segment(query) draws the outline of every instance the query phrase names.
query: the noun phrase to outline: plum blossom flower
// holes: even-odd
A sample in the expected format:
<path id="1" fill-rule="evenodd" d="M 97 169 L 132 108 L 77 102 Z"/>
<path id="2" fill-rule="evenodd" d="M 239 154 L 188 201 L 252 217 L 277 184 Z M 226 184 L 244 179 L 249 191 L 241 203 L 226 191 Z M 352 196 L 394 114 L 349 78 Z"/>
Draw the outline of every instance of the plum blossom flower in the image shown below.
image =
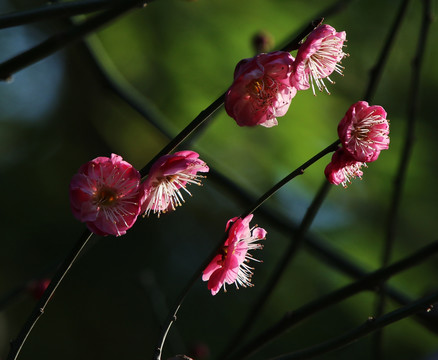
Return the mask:
<path id="1" fill-rule="evenodd" d="M 201 185 L 201 180 L 204 176 L 196 174 L 199 172 L 208 172 L 209 168 L 204 161 L 201 160 L 198 153 L 191 151 L 181 151 L 173 154 L 163 156 L 154 163 L 144 183 L 145 198 L 142 207 L 142 211 L 149 216 L 150 212 L 157 213 L 160 217 L 160 213 L 174 210 L 184 202 L 182 194 L 180 190 L 182 189 L 190 195 L 192 194 L 185 188 L 189 184 Z"/>
<path id="2" fill-rule="evenodd" d="M 337 185 L 341 184 L 345 188 L 347 187 L 348 183 L 350 183 L 352 179 L 357 177 L 361 179 L 363 173 L 361 170 L 362 166 L 366 167 L 366 163 L 357 161 L 347 152 L 341 147 L 333 155 L 331 161 L 326 167 L 324 172 L 326 177 L 331 184 Z"/>
<path id="3" fill-rule="evenodd" d="M 343 68 L 340 64 L 341 60 L 347 55 L 343 50 L 344 43 L 346 36 L 345 32 L 337 32 L 334 28 L 329 25 L 321 25 L 314 29 L 308 36 L 302 45 L 298 49 L 295 61 L 293 65 L 293 72 L 291 78 L 291 85 L 300 90 L 305 90 L 311 87 L 315 96 L 315 84 L 319 91 L 325 91 L 330 94 L 323 79 L 327 79 L 330 83 L 334 83 L 329 77 L 334 71 L 342 75 Z"/>
<path id="4" fill-rule="evenodd" d="M 93 232 L 99 235 L 114 235 L 119 236 L 125 234 L 128 229 L 132 227 L 141 211 L 141 200 L 144 193 L 141 189 L 140 174 L 133 166 L 116 154 L 112 154 L 111 158 L 105 157 L 99 157 L 81 166 L 78 172 L 72 178 L 69 191 L 71 208 L 74 216 L 79 220 L 86 223 L 87 227 Z"/>
<path id="5" fill-rule="evenodd" d="M 370 106 L 366 101 L 359 101 L 351 106 L 339 124 L 338 129 L 338 134 L 344 148 L 355 160 L 363 162 L 371 162 L 377 159 L 381 150 L 388 149 L 390 140 L 388 135 L 389 133 L 389 123 L 386 118 L 387 114 L 385 110 L 380 106 Z"/>
<path id="6" fill-rule="evenodd" d="M 257 227 L 250 228 L 249 224 L 253 217 L 252 213 L 243 219 L 236 217 L 229 220 L 226 227 L 226 231 L 228 231 L 228 237 L 220 251 L 205 269 L 202 277 L 203 281 L 208 281 L 208 288 L 214 296 L 223 287 L 226 292 L 226 284 L 235 284 L 237 289 L 239 285 L 245 287 L 254 286 L 251 283 L 252 272 L 253 268 L 247 265 L 248 260 L 252 260 L 256 261 L 248 251 L 258 249 L 262 249 L 262 245 L 254 242 L 265 239 L 267 233 L 264 229 Z"/>
<path id="7" fill-rule="evenodd" d="M 271 127 L 277 125 L 277 118 L 285 115 L 290 105 L 292 99 L 296 94 L 296 89 L 290 85 L 290 76 L 294 59 L 289 52 L 277 51 L 269 53 L 262 53 L 252 58 L 241 60 L 237 65 L 234 74 L 234 79 L 233 83 L 226 93 L 225 102 L 225 108 L 228 114 L 236 121 L 239 126 L 250 126 L 261 125 L 265 127 Z"/>

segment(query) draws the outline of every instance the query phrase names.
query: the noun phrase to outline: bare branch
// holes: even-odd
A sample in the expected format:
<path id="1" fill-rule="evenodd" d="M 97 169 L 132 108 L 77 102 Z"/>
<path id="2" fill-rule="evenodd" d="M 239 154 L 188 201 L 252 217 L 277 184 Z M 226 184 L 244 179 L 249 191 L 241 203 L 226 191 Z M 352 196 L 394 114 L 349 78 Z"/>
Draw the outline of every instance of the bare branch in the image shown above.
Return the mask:
<path id="1" fill-rule="evenodd" d="M 0 29 L 22 25 L 54 18 L 67 17 L 98 11 L 108 8 L 115 3 L 115 0 L 83 0 L 80 1 L 56 3 L 52 3 L 36 8 L 30 10 L 18 11 L 0 15 Z"/>

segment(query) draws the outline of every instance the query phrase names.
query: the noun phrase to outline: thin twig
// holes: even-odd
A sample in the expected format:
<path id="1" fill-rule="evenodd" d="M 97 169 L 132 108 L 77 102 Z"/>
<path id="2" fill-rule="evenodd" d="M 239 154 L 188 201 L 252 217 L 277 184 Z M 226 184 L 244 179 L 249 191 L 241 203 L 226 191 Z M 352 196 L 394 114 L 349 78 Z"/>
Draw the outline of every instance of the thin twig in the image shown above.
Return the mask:
<path id="1" fill-rule="evenodd" d="M 417 44 L 417 50 L 412 65 L 411 82 L 409 89 L 407 116 L 407 126 L 405 131 L 404 142 L 397 171 L 395 176 L 393 189 L 390 206 L 388 210 L 388 216 L 386 228 L 386 233 L 381 262 L 381 266 L 384 267 L 389 263 L 395 239 L 397 220 L 399 212 L 405 180 L 413 148 L 415 133 L 415 126 L 419 104 L 420 76 L 422 62 L 431 23 L 431 8 L 429 0 L 423 0 L 423 16 Z M 376 360 L 383 359 L 382 350 L 382 341 L 383 331 L 376 331 L 374 338 L 374 357 Z M 384 313 L 385 301 L 385 294 L 382 290 L 379 295 L 376 303 L 375 312 L 375 316 L 378 317 Z M 400 10 L 400 14 L 404 14 L 404 9 L 408 1 L 404 1 Z"/>
<path id="2" fill-rule="evenodd" d="M 376 90 L 389 56 L 392 45 L 394 44 L 395 38 L 401 26 L 404 17 L 406 13 L 407 6 L 410 0 L 403 0 L 400 7 L 398 12 L 392 25 L 387 38 L 382 48 L 379 59 L 370 71 L 370 79 L 365 95 L 363 99 L 368 102 L 371 102 Z"/>
<path id="3" fill-rule="evenodd" d="M 383 281 L 402 271 L 410 268 L 422 262 L 433 255 L 438 252 L 438 241 L 435 241 L 430 244 L 420 249 L 412 255 L 401 260 L 385 268 L 383 268 L 371 273 L 359 280 L 335 291 L 310 302 L 298 309 L 287 313 L 281 320 L 255 337 L 225 359 L 230 360 L 241 360 L 248 357 L 257 351 L 262 347 L 287 330 L 302 321 L 334 304 L 338 303 L 360 292 L 371 289 Z"/>
<path id="4" fill-rule="evenodd" d="M 162 351 L 165 343 L 166 339 L 171 327 L 177 318 L 177 314 L 184 300 L 191 289 L 195 283 L 196 283 L 203 271 L 216 255 L 219 250 L 223 245 L 227 238 L 228 233 L 227 231 L 218 243 L 214 250 L 210 254 L 203 262 L 195 272 L 188 283 L 186 285 L 176 302 L 176 304 L 173 309 L 170 313 L 162 329 L 162 332 L 158 341 L 158 345 L 155 349 L 152 359 L 155 360 L 161 360 Z"/>
<path id="5" fill-rule="evenodd" d="M 302 175 L 307 168 L 326 155 L 337 150 L 340 143 L 339 139 L 321 151 L 288 175 L 275 185 L 267 192 L 258 199 L 256 203 L 251 206 L 241 217 L 245 217 L 250 214 L 254 212 L 267 200 L 274 194 L 282 187 L 290 181 L 297 176 Z"/>
<path id="6" fill-rule="evenodd" d="M 30 333 L 44 311 L 48 303 L 59 285 L 93 234 L 87 230 L 82 235 L 74 247 L 67 256 L 53 277 L 47 288 L 37 303 L 33 311 L 28 318 L 15 340 L 11 342 L 11 348 L 7 358 L 7 360 L 16 360 L 24 344 Z"/>
<path id="7" fill-rule="evenodd" d="M 330 5 L 326 8 L 321 11 L 318 15 L 314 17 L 314 20 L 310 23 L 308 28 L 302 32 L 297 36 L 298 42 L 295 40 L 291 41 L 282 47 L 281 51 L 286 51 L 290 52 L 298 49 L 302 42 L 309 33 L 316 27 L 322 24 L 323 20 L 326 18 L 336 14 L 345 9 L 348 4 L 352 1 L 350 0 L 339 0 Z"/>
<path id="8" fill-rule="evenodd" d="M 175 137 L 145 166 L 139 171 L 142 177 L 146 176 L 148 174 L 151 167 L 161 156 L 171 153 L 177 147 L 186 139 L 201 125 L 209 119 L 223 104 L 225 97 L 225 93 L 218 98 L 210 105 L 204 110 L 192 121 Z"/>
<path id="9" fill-rule="evenodd" d="M 80 25 L 74 26 L 67 30 L 59 33 L 51 37 L 39 44 L 0 64 L 0 80 L 7 81 L 11 79 L 13 74 L 41 60 L 68 45 L 83 38 L 87 35 L 93 32 L 136 7 L 143 7 L 153 0 L 130 0 L 120 1 L 113 8 L 84 21 Z"/>
<path id="10" fill-rule="evenodd" d="M 78 1 L 56 3 L 52 3 L 36 8 L 28 10 L 18 11 L 0 15 L 0 29 L 23 25 L 48 19 L 66 17 L 94 12 L 105 9 L 114 4 L 117 0 L 84 0 Z"/>
<path id="11" fill-rule="evenodd" d="M 421 67 L 431 22 L 430 4 L 430 0 L 423 0 L 424 4 L 423 20 L 421 30 L 419 34 L 417 51 L 414 59 L 412 63 L 412 72 L 411 83 L 409 87 L 409 100 L 407 114 L 407 126 L 405 132 L 403 148 L 398 167 L 394 181 L 394 187 L 391 199 L 391 204 L 388 212 L 387 229 L 385 247 L 382 258 L 383 267 L 389 262 L 395 236 L 396 222 L 400 206 L 401 196 L 403 189 L 413 147 L 415 136 L 415 124 L 417 117 L 419 105 L 420 79 Z"/>
<path id="12" fill-rule="evenodd" d="M 433 305 L 438 301 L 438 292 L 433 293 L 433 294 L 418 300 L 404 307 L 398 309 L 378 318 L 371 318 L 362 325 L 338 337 L 315 346 L 302 350 L 270 359 L 272 360 L 299 360 L 308 359 L 342 348 L 379 329 L 419 312 L 429 311 Z"/>

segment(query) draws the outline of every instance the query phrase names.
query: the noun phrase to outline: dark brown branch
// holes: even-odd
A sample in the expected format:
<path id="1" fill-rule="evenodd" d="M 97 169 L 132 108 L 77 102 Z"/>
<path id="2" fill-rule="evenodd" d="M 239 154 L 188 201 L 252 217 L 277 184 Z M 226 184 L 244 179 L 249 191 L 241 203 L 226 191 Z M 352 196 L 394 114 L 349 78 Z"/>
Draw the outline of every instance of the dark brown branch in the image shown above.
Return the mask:
<path id="1" fill-rule="evenodd" d="M 413 148 L 415 136 L 415 126 L 419 104 L 420 79 L 421 67 L 424 53 L 431 23 L 431 14 L 430 1 L 423 0 L 423 16 L 417 44 L 417 50 L 412 65 L 411 81 L 409 89 L 407 116 L 407 124 L 402 152 L 394 181 L 394 185 L 387 219 L 386 232 L 381 262 L 381 266 L 384 267 L 389 263 L 396 235 L 397 220 L 399 212 L 405 180 Z M 374 356 L 376 360 L 383 359 L 382 350 L 382 332 L 378 331 L 375 335 L 374 352 Z M 379 316 L 384 313 L 385 299 L 385 293 L 381 292 L 377 300 L 375 312 L 375 316 Z M 400 15 L 404 14 L 404 9 L 408 1 L 404 1 L 400 10 Z"/>
<path id="2" fill-rule="evenodd" d="M 396 222 L 400 206 L 401 196 L 403 189 L 413 147 L 415 138 L 415 125 L 417 118 L 419 102 L 421 66 L 431 23 L 430 0 L 423 0 L 424 4 L 423 19 L 421 29 L 418 40 L 418 45 L 415 57 L 412 63 L 412 69 L 411 82 L 409 88 L 410 89 L 408 99 L 409 99 L 407 113 L 407 126 L 405 132 L 403 148 L 398 167 L 394 181 L 394 187 L 391 199 L 391 204 L 388 213 L 389 215 L 387 225 L 386 243 L 382 259 L 383 266 L 389 262 L 395 236 Z"/>
<path id="3" fill-rule="evenodd" d="M 438 301 L 438 292 L 414 302 L 404 307 L 398 309 L 378 318 L 371 318 L 362 325 L 345 334 L 333 339 L 312 347 L 292 353 L 273 358 L 270 360 L 299 360 L 308 359 L 342 348 L 379 329 L 410 316 L 416 313 L 429 311 L 433 304 Z"/>
<path id="4" fill-rule="evenodd" d="M 81 1 L 77 1 L 57 3 L 53 3 L 29 10 L 17 11 L 1 15 L 0 16 L 0 29 L 22 25 L 54 18 L 66 17 L 88 13 L 102 10 L 107 8 L 116 2 L 115 0 L 83 0 Z"/>
<path id="5" fill-rule="evenodd" d="M 69 29 L 63 32 L 57 34 L 49 38 L 43 42 L 28 50 L 0 64 L 0 80 L 6 81 L 11 79 L 13 74 L 41 60 L 68 45 L 83 38 L 87 35 L 95 31 L 122 15 L 126 13 L 135 7 L 142 7 L 146 4 L 152 1 L 126 0 L 118 3 L 113 8 L 84 21 L 79 25 L 73 26 Z"/>
<path id="6" fill-rule="evenodd" d="M 388 58 L 390 53 L 391 48 L 395 40 L 395 38 L 401 26 L 404 17 L 406 13 L 407 6 L 410 0 L 403 0 L 387 38 L 385 43 L 383 47 L 378 60 L 374 66 L 370 71 L 370 80 L 366 91 L 364 97 L 364 101 L 371 102 L 376 90 Z"/>
<path id="7" fill-rule="evenodd" d="M 362 291 L 373 289 L 376 285 L 400 272 L 410 268 L 422 262 L 438 252 L 438 241 L 435 241 L 430 244 L 422 248 L 412 255 L 401 260 L 388 267 L 380 269 L 351 284 L 319 298 L 294 311 L 288 313 L 278 322 L 254 338 L 245 345 L 229 356 L 224 359 L 228 360 L 240 360 L 245 359 L 278 336 L 295 325 L 313 315 Z"/>
<path id="8" fill-rule="evenodd" d="M 345 9 L 347 5 L 352 1 L 350 0 L 339 0 L 330 5 L 319 13 L 311 23 L 310 21 L 309 27 L 300 33 L 296 38 L 298 40 L 293 40 L 283 46 L 281 50 L 290 52 L 298 49 L 300 45 L 307 35 L 316 27 L 322 24 L 324 19 L 336 14 Z"/>

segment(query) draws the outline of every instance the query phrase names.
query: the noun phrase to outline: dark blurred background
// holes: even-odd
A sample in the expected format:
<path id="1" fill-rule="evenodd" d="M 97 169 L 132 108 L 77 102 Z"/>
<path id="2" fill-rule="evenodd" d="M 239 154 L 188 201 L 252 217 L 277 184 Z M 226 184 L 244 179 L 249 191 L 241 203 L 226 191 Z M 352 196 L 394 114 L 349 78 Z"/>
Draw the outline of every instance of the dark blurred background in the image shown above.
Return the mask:
<path id="1" fill-rule="evenodd" d="M 0 298 L 29 281 L 52 273 L 85 229 L 69 212 L 68 183 L 81 164 L 99 156 L 109 156 L 113 151 L 140 169 L 169 141 L 156 128 L 113 93 L 103 81 L 87 48 L 79 42 L 15 74 L 11 83 L 0 83 L 0 187 L 1 191 Z M 202 187 L 193 186 L 184 206 L 159 218 L 143 218 L 123 237 L 94 238 L 59 288 L 22 350 L 20 359 L 142 359 L 150 357 L 157 340 L 161 323 L 188 280 L 220 239 L 228 219 L 242 213 L 250 204 L 242 203 L 224 186 L 207 176 Z M 134 11 L 86 39 L 96 62 L 116 81 L 142 97 L 142 101 L 162 127 L 174 135 L 229 87 L 236 62 L 254 55 L 252 37 L 262 32 L 271 39 L 274 48 L 279 48 L 324 11 L 331 2 L 312 0 L 197 0 L 156 0 L 144 9 Z M 240 128 L 222 109 L 191 146 L 211 166 L 257 197 L 305 161 L 336 139 L 336 126 L 350 105 L 364 97 L 372 66 L 376 63 L 401 1 L 356 0 L 340 12 L 327 16 L 325 22 L 348 34 L 344 76 L 332 75 L 337 84 L 328 86 L 332 95 L 299 92 L 277 128 Z M 391 123 L 391 147 L 364 171 L 363 181 L 355 180 L 347 189 L 333 188 L 317 217 L 310 232 L 367 272 L 379 268 L 394 180 L 400 157 L 407 123 L 412 65 L 421 25 L 422 1 L 411 1 L 371 104 L 384 106 Z M 414 147 L 401 202 L 392 261 L 401 258 L 436 239 L 437 204 L 436 101 L 438 90 L 438 34 L 436 22 L 432 24 L 422 68 Z M 186 299 L 165 347 L 165 358 L 198 347 L 215 359 L 245 316 L 255 297 L 259 295 L 292 237 L 256 213 L 253 222 L 269 231 L 264 250 L 252 254 L 264 263 L 255 264 L 254 288 L 237 290 L 230 286 L 229 291 L 212 297 L 204 282 L 198 281 Z M 249 335 L 279 320 L 287 312 L 353 281 L 320 260 L 303 248 L 292 262 Z M 374 311 L 376 296 L 366 291 L 320 313 L 277 339 L 252 358 L 263 359 L 318 343 L 363 323 Z M 387 327 L 384 332 L 383 353 L 385 359 L 424 359 L 438 351 L 438 337 L 410 318 Z M 324 179 L 323 170 L 329 160 L 327 156 L 276 194 L 266 205 L 298 223 Z M 0 30 L 0 61 L 4 61 L 69 26 L 65 18 Z M 388 283 L 414 299 L 437 289 L 438 262 L 434 258 L 391 279 Z M 26 291 L 0 312 L 0 358 L 5 358 L 10 345 L 36 302 Z M 322 359 L 373 359 L 372 340 L 369 336 L 339 351 L 318 357 Z M 1 14 L 44 5 L 43 1 L 1 0 Z M 386 312 L 399 306 L 389 301 Z"/>

